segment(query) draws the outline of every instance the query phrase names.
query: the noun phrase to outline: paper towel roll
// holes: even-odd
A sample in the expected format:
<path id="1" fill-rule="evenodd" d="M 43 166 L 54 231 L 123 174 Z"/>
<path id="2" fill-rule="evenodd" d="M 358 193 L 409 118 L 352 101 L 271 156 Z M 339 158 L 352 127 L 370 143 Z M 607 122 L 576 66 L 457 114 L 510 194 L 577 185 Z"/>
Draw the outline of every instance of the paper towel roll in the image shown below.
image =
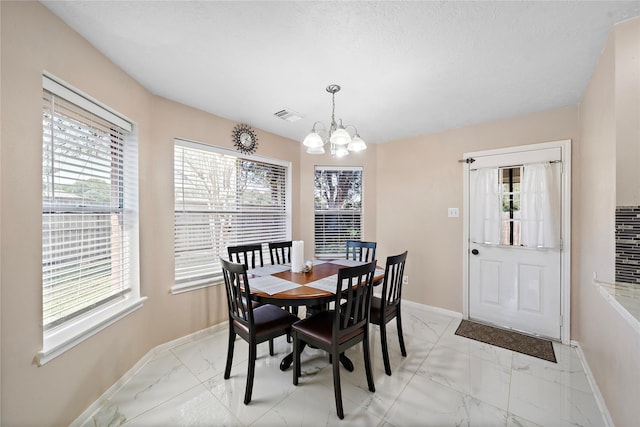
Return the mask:
<path id="1" fill-rule="evenodd" d="M 291 271 L 295 273 L 301 272 L 304 266 L 304 241 L 292 241 L 291 264 Z"/>

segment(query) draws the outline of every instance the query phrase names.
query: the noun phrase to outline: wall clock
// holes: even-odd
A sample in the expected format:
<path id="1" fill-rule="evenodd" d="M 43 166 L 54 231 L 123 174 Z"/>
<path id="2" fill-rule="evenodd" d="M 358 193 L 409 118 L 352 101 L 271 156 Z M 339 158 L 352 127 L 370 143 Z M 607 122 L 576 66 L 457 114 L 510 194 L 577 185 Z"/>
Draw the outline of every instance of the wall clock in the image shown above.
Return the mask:
<path id="1" fill-rule="evenodd" d="M 234 127 L 232 134 L 232 139 L 237 149 L 243 153 L 247 154 L 251 154 L 256 151 L 258 143 L 258 139 L 254 130 L 249 125 L 243 124 L 239 124 Z"/>

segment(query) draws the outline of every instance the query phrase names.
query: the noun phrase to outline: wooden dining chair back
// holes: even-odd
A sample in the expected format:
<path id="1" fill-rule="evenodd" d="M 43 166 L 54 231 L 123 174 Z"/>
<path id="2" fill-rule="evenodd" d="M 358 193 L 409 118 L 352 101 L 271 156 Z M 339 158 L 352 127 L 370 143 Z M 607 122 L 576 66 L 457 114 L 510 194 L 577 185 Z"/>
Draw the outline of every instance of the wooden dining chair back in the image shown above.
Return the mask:
<path id="1" fill-rule="evenodd" d="M 247 265 L 240 263 L 234 263 L 221 258 L 221 262 L 228 305 L 229 337 L 228 348 L 224 379 L 229 379 L 231 371 L 236 334 L 249 343 L 249 354 L 247 378 L 245 392 L 244 403 L 248 404 L 251 400 L 254 379 L 257 344 L 268 341 L 270 354 L 273 357 L 273 338 L 290 333 L 292 324 L 299 320 L 296 316 L 276 306 L 269 304 L 263 304 L 257 307 L 243 302 L 250 300 L 250 286 L 247 274 Z"/>
<path id="2" fill-rule="evenodd" d="M 388 257 L 386 263 L 385 270 L 385 274 L 382 287 L 382 293 L 380 297 L 373 296 L 371 306 L 371 323 L 376 324 L 380 326 L 381 341 L 383 358 L 386 374 L 391 376 L 391 370 L 388 352 L 386 329 L 386 324 L 396 317 L 397 331 L 401 353 L 404 358 L 407 355 L 403 338 L 401 316 L 401 306 L 402 284 L 404 274 L 404 270 L 408 252 L 406 251 L 398 255 Z"/>
<path id="3" fill-rule="evenodd" d="M 269 242 L 268 244 L 270 255 L 272 265 L 277 265 L 289 263 L 291 262 L 291 255 L 292 241 L 284 241 L 280 242 Z"/>
<path id="4" fill-rule="evenodd" d="M 370 262 L 376 259 L 376 250 L 377 242 L 370 242 L 350 240 L 346 242 L 346 251 L 345 258 L 364 262 Z"/>
<path id="5" fill-rule="evenodd" d="M 335 399 L 337 414 L 340 419 L 344 418 L 340 380 L 339 363 L 340 355 L 347 349 L 361 342 L 363 343 L 365 368 L 369 391 L 375 392 L 373 377 L 371 367 L 369 343 L 369 322 L 371 298 L 376 261 L 359 266 L 339 269 L 334 302 L 335 309 L 317 313 L 294 324 L 292 328 L 294 343 L 293 384 L 297 385 L 301 372 L 300 355 L 303 342 L 329 352 L 333 367 L 333 378 Z"/>
<path id="6" fill-rule="evenodd" d="M 233 246 L 227 247 L 228 254 L 230 262 L 241 263 L 246 265 L 248 269 L 259 267 L 263 267 L 264 265 L 262 249 L 262 244 L 258 243 L 259 244 L 253 244 Z"/>
<path id="7" fill-rule="evenodd" d="M 271 264 L 276 265 L 286 264 L 291 262 L 292 241 L 282 241 L 280 242 L 269 242 L 268 246 L 270 254 Z M 295 315 L 298 315 L 298 306 L 285 306 L 285 308 Z M 288 335 L 287 340 L 289 343 L 291 340 L 289 336 Z"/>

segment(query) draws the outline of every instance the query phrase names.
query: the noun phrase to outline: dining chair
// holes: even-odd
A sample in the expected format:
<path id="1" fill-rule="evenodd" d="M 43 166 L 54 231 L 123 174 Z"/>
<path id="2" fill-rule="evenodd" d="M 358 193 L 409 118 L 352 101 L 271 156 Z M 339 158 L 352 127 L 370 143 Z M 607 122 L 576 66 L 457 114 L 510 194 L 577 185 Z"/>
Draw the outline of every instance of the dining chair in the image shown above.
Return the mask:
<path id="1" fill-rule="evenodd" d="M 283 241 L 279 242 L 269 242 L 268 246 L 270 253 L 271 264 L 274 265 L 290 263 L 291 261 L 291 255 L 292 241 Z"/>
<path id="2" fill-rule="evenodd" d="M 303 342 L 328 352 L 332 363 L 334 391 L 337 414 L 340 419 L 344 418 L 340 380 L 340 355 L 347 349 L 361 342 L 363 343 L 365 368 L 369 391 L 375 392 L 375 388 L 372 374 L 369 344 L 369 325 L 370 307 L 374 274 L 377 262 L 372 262 L 359 266 L 343 268 L 338 271 L 335 298 L 335 309 L 317 313 L 295 323 L 292 327 L 292 332 L 294 339 L 293 385 L 297 385 L 301 372 L 300 354 Z"/>
<path id="3" fill-rule="evenodd" d="M 401 312 L 401 300 L 402 282 L 408 250 L 403 253 L 398 255 L 388 257 L 386 261 L 385 273 L 382 286 L 382 292 L 380 297 L 372 296 L 371 306 L 370 321 L 373 324 L 379 325 L 380 329 L 383 359 L 386 374 L 390 376 L 391 372 L 388 350 L 386 330 L 386 324 L 394 318 L 396 319 L 398 337 L 402 356 L 407 357 L 402 331 Z"/>
<path id="4" fill-rule="evenodd" d="M 345 259 L 352 259 L 357 261 L 370 262 L 376 259 L 376 250 L 377 242 L 368 242 L 362 241 L 348 240 L 346 243 L 346 250 Z"/>
<path id="5" fill-rule="evenodd" d="M 258 243 L 256 244 L 252 244 L 233 246 L 228 246 L 227 248 L 229 259 L 232 262 L 245 264 L 248 269 L 264 266 L 262 248 L 262 244 Z M 255 263 L 259 260 L 259 264 Z"/>
<path id="6" fill-rule="evenodd" d="M 272 342 L 273 338 L 290 333 L 292 324 L 300 319 L 296 316 L 274 305 L 264 304 L 254 308 L 252 304 L 246 304 L 243 302 L 250 299 L 250 286 L 247 274 L 247 268 L 245 264 L 231 262 L 220 258 L 223 273 L 228 305 L 229 327 L 229 336 L 227 357 L 224 375 L 225 380 L 230 378 L 236 335 L 242 337 L 249 345 L 249 359 L 244 401 L 245 405 L 251 401 L 254 377 L 257 348 L 257 344 L 267 341 L 270 343 L 270 355 L 273 356 L 273 349 Z"/>

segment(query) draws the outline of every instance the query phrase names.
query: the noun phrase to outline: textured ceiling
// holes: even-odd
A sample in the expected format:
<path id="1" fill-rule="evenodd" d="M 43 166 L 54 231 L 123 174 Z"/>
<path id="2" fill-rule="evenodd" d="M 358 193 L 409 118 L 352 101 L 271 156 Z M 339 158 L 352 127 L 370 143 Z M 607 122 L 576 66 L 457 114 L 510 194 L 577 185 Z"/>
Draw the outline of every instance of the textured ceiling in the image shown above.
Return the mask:
<path id="1" fill-rule="evenodd" d="M 356 126 L 364 141 L 377 143 L 575 104 L 579 102 L 614 23 L 640 15 L 640 1 L 504 2 L 314 2 L 76 1 L 42 1 L 47 7 L 154 94 L 245 124 L 301 141 L 317 119 L 328 123 L 331 112 L 331 95 L 324 90 L 328 84 L 339 83 L 343 88 L 336 96 L 336 117 Z M 305 116 L 293 124 L 272 115 L 285 107 Z"/>

